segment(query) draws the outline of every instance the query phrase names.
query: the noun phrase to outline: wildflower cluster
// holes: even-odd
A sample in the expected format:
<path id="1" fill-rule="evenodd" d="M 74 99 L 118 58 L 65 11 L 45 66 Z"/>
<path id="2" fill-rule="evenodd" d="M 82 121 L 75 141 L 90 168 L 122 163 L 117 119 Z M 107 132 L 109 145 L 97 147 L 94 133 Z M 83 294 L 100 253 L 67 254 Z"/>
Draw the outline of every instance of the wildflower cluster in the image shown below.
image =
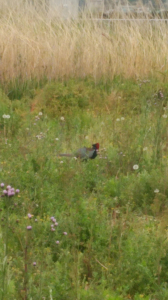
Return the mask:
<path id="1" fill-rule="evenodd" d="M 52 224 L 51 225 L 51 231 L 55 231 L 55 230 L 54 226 L 58 226 L 58 222 L 56 221 L 55 217 L 51 217 L 50 220 L 54 223 Z"/>
<path id="2" fill-rule="evenodd" d="M 138 84 L 140 88 L 143 84 L 150 83 L 150 80 L 139 80 L 139 79 L 137 80 L 141 83 Z"/>
<path id="3" fill-rule="evenodd" d="M 45 134 L 41 132 L 40 133 L 39 135 L 36 135 L 36 138 L 40 139 L 39 140 L 45 137 Z"/>
<path id="4" fill-rule="evenodd" d="M 5 119 L 10 119 L 10 115 L 3 114 L 5 115 L 1 116 Z"/>
<path id="5" fill-rule="evenodd" d="M 122 121 L 124 121 L 126 119 L 123 117 L 119 118 L 116 119 L 117 122 Z"/>
<path id="6" fill-rule="evenodd" d="M 40 120 L 40 116 L 44 115 L 43 114 L 42 112 L 38 112 L 40 113 L 36 116 L 35 117 L 35 122 L 39 121 Z M 36 123 L 33 124 L 36 125 Z"/>
<path id="7" fill-rule="evenodd" d="M 3 183 L 0 184 L 1 188 L 4 188 L 4 190 L 2 192 L 2 198 L 4 196 L 8 196 L 9 197 L 14 196 L 14 195 L 19 193 L 21 191 L 18 189 L 16 189 L 12 187 L 9 185 L 6 186 L 6 187 L 5 189 L 5 184 Z"/>
<path id="8" fill-rule="evenodd" d="M 159 89 L 158 96 L 158 97 L 163 98 L 164 96 L 162 91 L 160 90 Z"/>
<path id="9" fill-rule="evenodd" d="M 55 217 L 52 216 L 50 219 L 51 220 L 53 224 L 51 224 L 51 231 L 54 232 L 55 230 L 55 228 L 53 228 L 58 226 L 58 222 L 56 221 Z M 61 242 L 57 240 L 55 243 L 56 243 L 57 245 Z M 67 235 L 67 232 L 63 232 L 63 235 Z"/>

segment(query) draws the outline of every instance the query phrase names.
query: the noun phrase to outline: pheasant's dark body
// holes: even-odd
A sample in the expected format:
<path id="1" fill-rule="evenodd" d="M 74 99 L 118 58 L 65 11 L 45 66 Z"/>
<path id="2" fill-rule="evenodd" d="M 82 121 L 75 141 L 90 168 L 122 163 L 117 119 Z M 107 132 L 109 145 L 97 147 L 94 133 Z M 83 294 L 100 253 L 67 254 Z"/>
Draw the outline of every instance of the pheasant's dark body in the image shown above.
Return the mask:
<path id="1" fill-rule="evenodd" d="M 60 156 L 75 157 L 79 158 L 83 160 L 92 159 L 96 158 L 98 150 L 99 150 L 99 143 L 97 143 L 92 145 L 92 148 L 88 148 L 86 147 L 80 148 L 73 154 L 60 154 Z"/>

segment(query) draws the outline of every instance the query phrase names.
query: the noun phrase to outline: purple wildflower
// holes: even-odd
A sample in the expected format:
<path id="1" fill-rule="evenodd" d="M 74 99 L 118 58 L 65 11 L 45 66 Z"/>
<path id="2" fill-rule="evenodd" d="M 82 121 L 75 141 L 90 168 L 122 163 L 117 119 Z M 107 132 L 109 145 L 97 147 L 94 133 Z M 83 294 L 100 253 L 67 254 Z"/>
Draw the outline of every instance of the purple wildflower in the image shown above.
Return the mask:
<path id="1" fill-rule="evenodd" d="M 21 191 L 18 189 L 17 188 L 15 192 L 18 193 Z"/>
<path id="2" fill-rule="evenodd" d="M 9 186 L 8 184 L 7 189 L 10 190 L 11 188 L 10 184 Z"/>
<path id="3" fill-rule="evenodd" d="M 32 226 L 27 226 L 27 230 L 31 230 L 32 228 Z"/>
<path id="4" fill-rule="evenodd" d="M 28 215 L 27 215 L 30 220 L 32 217 L 32 216 L 29 212 Z"/>
<path id="5" fill-rule="evenodd" d="M 64 235 L 67 235 L 67 232 L 63 232 Z"/>
<path id="6" fill-rule="evenodd" d="M 56 221 L 56 219 L 54 218 L 52 218 L 52 222 L 55 223 Z"/>
<path id="7" fill-rule="evenodd" d="M 54 225 L 57 226 L 58 226 L 58 222 L 55 222 Z"/>
<path id="8" fill-rule="evenodd" d="M 53 228 L 51 228 L 51 231 L 55 231 L 55 229 Z"/>
<path id="9" fill-rule="evenodd" d="M 6 195 L 8 193 L 7 190 L 3 190 L 3 194 Z"/>
<path id="10" fill-rule="evenodd" d="M 3 183 L 1 183 L 0 186 L 3 187 L 6 185 Z"/>
<path id="11" fill-rule="evenodd" d="M 61 242 L 57 241 L 56 240 L 56 244 L 59 244 Z"/>
<path id="12" fill-rule="evenodd" d="M 8 194 L 7 192 L 8 197 L 10 197 L 14 195 L 13 191 L 12 193 L 11 190 L 8 190 Z"/>
<path id="13" fill-rule="evenodd" d="M 33 262 L 33 266 L 36 266 L 36 262 Z"/>

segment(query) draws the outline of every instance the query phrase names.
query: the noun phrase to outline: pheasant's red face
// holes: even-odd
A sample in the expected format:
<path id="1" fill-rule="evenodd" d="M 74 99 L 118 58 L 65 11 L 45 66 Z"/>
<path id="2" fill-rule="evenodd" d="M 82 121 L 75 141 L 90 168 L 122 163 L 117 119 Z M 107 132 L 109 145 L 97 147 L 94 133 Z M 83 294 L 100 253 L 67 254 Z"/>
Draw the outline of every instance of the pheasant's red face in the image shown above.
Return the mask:
<path id="1" fill-rule="evenodd" d="M 99 150 L 99 143 L 96 143 L 96 150 Z"/>

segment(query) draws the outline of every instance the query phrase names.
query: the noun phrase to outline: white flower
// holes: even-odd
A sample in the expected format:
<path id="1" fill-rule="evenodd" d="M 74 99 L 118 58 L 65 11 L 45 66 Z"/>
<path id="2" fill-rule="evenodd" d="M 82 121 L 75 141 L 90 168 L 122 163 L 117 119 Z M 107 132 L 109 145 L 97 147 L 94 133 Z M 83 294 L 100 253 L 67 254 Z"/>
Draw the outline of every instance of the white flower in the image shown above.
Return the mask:
<path id="1" fill-rule="evenodd" d="M 147 147 L 145 147 L 144 146 L 143 151 L 145 151 L 149 148 Z"/>
<path id="2" fill-rule="evenodd" d="M 88 139 L 88 136 L 85 136 L 85 139 Z"/>
<path id="3" fill-rule="evenodd" d="M 125 118 L 123 117 L 121 117 L 121 120 L 125 120 Z"/>
<path id="4" fill-rule="evenodd" d="M 37 135 L 36 137 L 40 140 L 42 138 L 41 135 Z"/>
<path id="5" fill-rule="evenodd" d="M 74 157 L 75 160 L 77 160 L 77 157 Z"/>
<path id="6" fill-rule="evenodd" d="M 120 118 L 117 118 L 116 121 L 120 121 Z"/>
<path id="7" fill-rule="evenodd" d="M 60 138 L 55 138 L 56 141 L 60 140 L 58 139 Z"/>
<path id="8" fill-rule="evenodd" d="M 159 193 L 159 189 L 155 189 L 154 191 L 155 193 Z"/>
<path id="9" fill-rule="evenodd" d="M 63 162 L 64 161 L 60 161 L 61 165 Z"/>
<path id="10" fill-rule="evenodd" d="M 135 170 L 136 170 L 140 167 L 138 165 L 134 165 L 133 168 Z"/>
<path id="11" fill-rule="evenodd" d="M 61 117 L 60 120 L 63 121 L 65 120 L 64 117 Z"/>
<path id="12" fill-rule="evenodd" d="M 42 115 L 44 114 L 41 112 L 39 112 L 40 117 Z"/>
<path id="13" fill-rule="evenodd" d="M 161 116 L 164 118 L 167 118 L 167 115 L 165 114 Z"/>
<path id="14" fill-rule="evenodd" d="M 9 119 L 10 117 L 10 115 L 3 114 L 5 115 L 1 116 L 5 119 Z"/>
<path id="15" fill-rule="evenodd" d="M 29 128 L 26 128 L 27 131 L 29 131 Z"/>

